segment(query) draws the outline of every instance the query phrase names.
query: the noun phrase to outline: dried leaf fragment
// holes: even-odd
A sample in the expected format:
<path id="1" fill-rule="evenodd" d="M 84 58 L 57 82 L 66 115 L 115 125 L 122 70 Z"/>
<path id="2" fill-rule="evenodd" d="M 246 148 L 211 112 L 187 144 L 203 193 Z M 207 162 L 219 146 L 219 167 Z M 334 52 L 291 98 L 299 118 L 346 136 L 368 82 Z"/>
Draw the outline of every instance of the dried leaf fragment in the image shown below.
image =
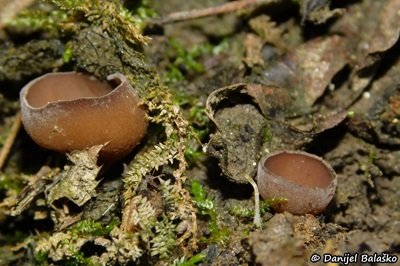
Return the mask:
<path id="1" fill-rule="evenodd" d="M 47 197 L 48 202 L 56 209 L 54 205 L 54 202 L 62 198 L 66 198 L 70 200 L 78 206 L 82 206 L 96 194 L 95 189 L 99 182 L 96 178 L 101 168 L 96 164 L 99 151 L 102 149 L 103 145 L 97 145 L 84 150 L 71 152 L 73 153 L 68 154 L 68 159 L 74 164 L 71 166 L 66 166 L 64 170 L 57 177 L 55 183 L 49 190 Z"/>
<path id="2" fill-rule="evenodd" d="M 312 40 L 301 46 L 289 55 L 287 59 L 291 64 L 295 66 L 295 77 L 292 85 L 300 84 L 299 91 L 303 90 L 305 94 L 305 101 L 310 107 L 323 94 L 330 83 L 334 75 L 340 71 L 347 63 L 348 57 L 346 50 L 346 40 L 338 35 L 328 37 Z"/>

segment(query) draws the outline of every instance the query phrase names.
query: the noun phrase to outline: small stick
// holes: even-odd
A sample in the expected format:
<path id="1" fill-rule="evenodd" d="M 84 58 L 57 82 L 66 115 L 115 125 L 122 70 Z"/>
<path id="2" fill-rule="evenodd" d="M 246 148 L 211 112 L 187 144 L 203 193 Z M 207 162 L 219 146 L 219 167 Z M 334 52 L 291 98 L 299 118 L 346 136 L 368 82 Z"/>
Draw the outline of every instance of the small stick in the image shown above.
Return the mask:
<path id="1" fill-rule="evenodd" d="M 19 112 L 15 115 L 13 124 L 8 135 L 0 152 L 0 170 L 1 170 L 5 162 L 14 142 L 21 125 L 21 113 Z"/>
<path id="2" fill-rule="evenodd" d="M 204 17 L 215 15 L 223 14 L 233 12 L 254 6 L 275 2 L 278 0 L 239 0 L 223 4 L 219 6 L 193 10 L 178 12 L 171 13 L 164 17 L 159 20 L 156 24 L 162 25 L 176 22 L 194 19 Z"/>

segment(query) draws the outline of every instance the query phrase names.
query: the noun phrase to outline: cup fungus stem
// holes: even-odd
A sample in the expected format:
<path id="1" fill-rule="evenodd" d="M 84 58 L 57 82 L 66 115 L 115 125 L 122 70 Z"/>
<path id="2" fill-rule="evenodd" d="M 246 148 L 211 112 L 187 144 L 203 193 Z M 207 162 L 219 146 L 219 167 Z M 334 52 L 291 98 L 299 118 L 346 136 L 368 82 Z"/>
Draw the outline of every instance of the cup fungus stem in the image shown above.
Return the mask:
<path id="1" fill-rule="evenodd" d="M 253 188 L 254 192 L 254 205 L 255 205 L 253 222 L 256 227 L 260 228 L 261 226 L 260 204 L 260 199 L 259 201 L 260 196 L 257 184 L 256 183 L 250 176 L 246 175 L 245 174 L 245 179 L 250 183 Z"/>

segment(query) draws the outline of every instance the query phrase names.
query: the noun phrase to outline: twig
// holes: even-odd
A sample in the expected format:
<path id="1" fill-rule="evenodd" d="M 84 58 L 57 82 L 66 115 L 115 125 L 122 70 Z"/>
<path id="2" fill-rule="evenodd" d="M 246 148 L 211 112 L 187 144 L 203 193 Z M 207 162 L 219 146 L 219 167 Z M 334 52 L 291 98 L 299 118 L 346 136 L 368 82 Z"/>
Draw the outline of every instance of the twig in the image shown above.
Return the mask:
<path id="1" fill-rule="evenodd" d="M 14 142 L 21 125 L 21 115 L 19 111 L 14 117 L 14 121 L 6 140 L 0 152 L 0 170 L 1 170 L 5 162 Z"/>
<path id="2" fill-rule="evenodd" d="M 210 16 L 223 14 L 237 11 L 248 8 L 254 6 L 275 2 L 278 0 L 239 0 L 223 4 L 219 6 L 193 10 L 178 12 L 171 13 L 158 21 L 154 23 L 159 25 L 172 23 L 182 21 L 205 17 Z"/>

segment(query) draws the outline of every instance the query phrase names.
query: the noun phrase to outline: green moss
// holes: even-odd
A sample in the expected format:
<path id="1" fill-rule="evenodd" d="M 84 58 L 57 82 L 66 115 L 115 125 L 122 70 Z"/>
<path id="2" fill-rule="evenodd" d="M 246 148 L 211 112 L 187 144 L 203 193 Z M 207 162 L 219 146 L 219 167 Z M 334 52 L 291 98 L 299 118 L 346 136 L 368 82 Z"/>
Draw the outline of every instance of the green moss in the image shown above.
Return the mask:
<path id="1" fill-rule="evenodd" d="M 239 205 L 235 205 L 230 207 L 229 212 L 232 216 L 233 215 L 237 217 L 244 218 L 252 218 L 254 215 L 254 210 L 251 208 L 246 207 Z"/>
<path id="2" fill-rule="evenodd" d="M 150 18 L 154 18 L 157 14 L 156 13 L 152 8 L 148 0 L 142 0 L 140 1 L 129 1 L 126 3 L 127 7 L 127 9 L 123 9 L 122 13 L 123 13 L 127 12 L 128 17 L 129 16 L 133 19 L 135 24 L 141 29 L 145 28 L 146 23 Z M 128 8 L 131 12 L 128 12 Z M 133 16 L 132 13 L 136 15 Z"/>
<path id="3" fill-rule="evenodd" d="M 353 118 L 355 116 L 355 112 L 353 111 L 348 111 L 347 114 L 348 119 L 349 118 Z"/>
<path id="4" fill-rule="evenodd" d="M 373 164 L 376 157 L 376 150 L 372 149 L 370 149 L 369 152 L 368 159 L 368 163 L 369 165 Z"/>
<path id="5" fill-rule="evenodd" d="M 193 73 L 202 73 L 205 71 L 204 66 L 200 61 L 201 57 L 205 55 L 218 54 L 227 49 L 229 45 L 228 41 L 225 40 L 218 44 L 214 46 L 209 43 L 204 43 L 197 45 L 192 48 L 188 49 L 184 47 L 181 43 L 176 40 L 171 38 L 169 41 L 169 45 L 172 51 L 173 57 L 167 73 L 165 76 L 165 80 L 169 83 L 184 80 L 185 75 L 186 74 L 182 72 Z"/>
<path id="6" fill-rule="evenodd" d="M 42 10 L 25 10 L 20 12 L 17 17 L 7 22 L 7 26 L 14 31 L 20 32 L 31 33 L 41 31 L 51 32 L 55 33 L 59 31 L 62 24 L 67 21 L 67 16 L 66 12 L 59 10 L 48 11 Z"/>
<path id="7" fill-rule="evenodd" d="M 206 257 L 206 254 L 201 253 L 197 253 L 199 254 L 194 255 L 188 259 L 186 261 L 184 258 L 181 260 L 173 264 L 173 265 L 180 266 L 194 266 L 201 262 L 203 262 Z"/>
<path id="8" fill-rule="evenodd" d="M 66 63 L 70 62 L 71 59 L 73 55 L 73 50 L 70 44 L 67 44 L 65 47 L 62 57 L 64 63 Z"/>
<path id="9" fill-rule="evenodd" d="M 118 33 L 124 36 L 125 40 L 133 44 L 144 44 L 148 39 L 141 35 L 141 30 L 142 24 L 140 23 L 141 19 L 121 5 L 119 1 L 115 0 L 106 1 L 96 0 L 87 0 L 83 1 L 77 0 L 48 0 L 49 2 L 54 4 L 59 10 L 66 12 L 68 18 L 74 20 L 81 22 L 88 22 L 94 25 L 101 26 L 105 32 Z M 79 30 L 79 27 L 75 28 Z"/>
<path id="10" fill-rule="evenodd" d="M 201 142 L 208 136 L 209 132 L 209 120 L 207 116 L 205 111 L 205 107 L 199 102 L 197 98 L 189 95 L 183 91 L 174 91 L 173 98 L 173 102 L 181 107 L 184 113 L 186 118 L 190 125 L 190 133 L 189 137 L 192 141 L 189 141 L 187 149 L 185 151 L 185 157 L 188 163 L 189 167 L 194 165 L 199 162 L 206 157 L 204 151 L 203 153 Z"/>
<path id="11" fill-rule="evenodd" d="M 208 128 L 209 120 L 208 116 L 206 115 L 205 106 L 199 102 L 198 98 L 190 95 L 183 91 L 173 91 L 173 102 L 179 106 L 186 111 L 186 117 L 188 121 L 191 125 L 195 131 L 197 137 L 201 139 L 208 133 L 206 130 Z"/>
<path id="12" fill-rule="evenodd" d="M 362 163 L 360 166 L 360 170 L 363 171 L 364 176 L 366 180 L 371 187 L 374 187 L 373 177 L 374 175 L 374 168 L 376 168 L 375 164 L 374 166 L 374 161 L 376 157 L 376 150 L 372 149 L 370 149 L 368 155 L 368 159 L 366 163 Z"/>
<path id="13" fill-rule="evenodd" d="M 23 183 L 21 179 L 15 178 L 13 178 L 2 173 L 1 175 L 0 173 L 0 190 L 14 190 L 18 192 L 21 191 L 25 184 Z"/>
<path id="14" fill-rule="evenodd" d="M 74 235 L 80 236 L 81 235 L 85 235 L 102 236 L 107 235 L 118 225 L 118 221 L 116 219 L 111 221 L 111 223 L 105 226 L 103 226 L 100 222 L 96 222 L 92 220 L 88 219 L 87 220 L 83 220 L 74 225 L 70 230 L 70 232 Z"/>
<path id="15" fill-rule="evenodd" d="M 47 252 L 43 251 L 40 251 L 36 253 L 34 259 L 36 263 L 36 265 L 48 265 L 47 262 L 48 259 Z"/>
<path id="16" fill-rule="evenodd" d="M 62 257 L 64 263 L 68 259 L 68 265 L 87 265 L 91 262 L 80 253 L 81 241 L 86 240 L 90 241 L 97 236 L 107 236 L 112 230 L 110 238 L 116 254 L 123 261 L 133 261 L 143 254 L 147 257 L 152 256 L 158 256 L 161 260 L 172 261 L 175 250 L 185 250 L 184 254 L 179 255 L 191 254 L 196 247 L 195 216 L 191 198 L 181 185 L 185 180 L 184 173 L 187 165 L 184 156 L 188 132 L 187 121 L 177 109 L 167 88 L 159 86 L 157 75 L 146 65 L 142 51 L 142 45 L 149 39 L 141 35 L 140 25 L 135 22 L 136 17 L 135 12 L 140 12 L 142 17 L 149 16 L 148 10 L 137 8 L 128 9 L 122 6 L 119 0 L 104 1 L 98 0 L 87 0 L 83 1 L 69 0 L 47 0 L 56 6 L 60 12 L 67 14 L 67 22 L 64 26 L 71 26 L 70 35 L 57 38 L 68 44 L 61 43 L 55 57 L 58 64 L 71 63 L 75 68 L 95 75 L 100 78 L 106 77 L 109 73 L 118 72 L 124 73 L 147 105 L 150 122 L 164 127 L 166 134 L 166 140 L 149 147 L 152 143 L 144 143 L 145 147 L 124 170 L 124 202 L 126 207 L 138 195 L 137 191 L 145 176 L 152 173 L 165 165 L 173 164 L 175 181 L 167 187 L 174 187 L 163 194 L 163 202 L 164 206 L 160 206 L 160 213 L 152 215 L 155 222 L 145 226 L 139 223 L 137 234 L 133 238 L 113 224 L 104 226 L 100 223 L 92 220 L 83 220 L 74 225 L 66 232 L 58 232 L 42 240 L 43 247 L 47 252 L 49 261 Z M 177 235 L 177 222 L 188 225 L 185 234 L 181 236 Z M 25 57 L 26 52 L 22 58 L 37 58 L 36 53 Z M 173 212 L 168 209 L 173 202 Z M 43 260 L 47 257 L 38 255 L 39 259 Z M 135 248 L 137 256 L 132 255 Z M 52 252 L 57 249 L 57 256 Z M 147 218 L 139 214 L 142 219 Z M 20 60 L 26 64 L 26 60 Z"/>
<path id="17" fill-rule="evenodd" d="M 204 46 L 197 46 L 191 49 L 187 49 L 180 43 L 176 40 L 174 39 L 170 39 L 169 42 L 170 46 L 171 46 L 175 53 L 175 59 L 172 63 L 174 67 L 179 67 L 183 65 L 189 71 L 193 71 L 199 73 L 203 72 L 204 70 L 204 66 L 200 63 L 198 61 L 199 57 L 207 50 L 202 48 L 206 47 Z"/>
<path id="18" fill-rule="evenodd" d="M 254 210 L 255 209 L 246 207 L 239 205 L 235 205 L 231 207 L 229 211 L 231 215 L 242 218 L 253 218 L 254 216 Z M 270 211 L 271 207 L 275 204 L 281 203 L 285 201 L 286 201 L 286 199 L 281 197 L 276 197 L 266 200 L 260 201 L 260 214 L 262 215 Z"/>
<path id="19" fill-rule="evenodd" d="M 209 229 L 211 236 L 207 239 L 202 239 L 204 242 L 211 243 L 225 244 L 228 240 L 231 232 L 227 227 L 218 225 L 218 217 L 216 208 L 214 202 L 207 194 L 202 186 L 199 181 L 193 180 L 191 184 L 191 192 L 196 207 L 200 214 L 201 215 L 208 217 L 209 221 Z"/>
<path id="20" fill-rule="evenodd" d="M 72 256 L 69 260 L 65 261 L 63 265 L 68 266 L 82 266 L 80 265 L 89 266 L 100 266 L 101 264 L 93 262 L 94 261 L 90 258 L 85 257 L 83 253 L 82 252 L 78 252 Z"/>
<path id="21" fill-rule="evenodd" d="M 271 130 L 268 128 L 266 127 L 263 129 L 264 143 L 271 144 L 272 140 L 272 136 L 273 138 Z"/>
<path id="22" fill-rule="evenodd" d="M 209 119 L 207 115 L 206 116 L 205 108 L 203 105 L 195 104 L 194 106 L 193 104 L 189 111 L 188 121 L 190 122 L 192 126 L 195 131 L 196 135 L 199 139 L 205 139 L 203 138 L 209 134 L 208 129 Z"/>
<path id="23" fill-rule="evenodd" d="M 189 145 L 187 149 L 185 151 L 185 159 L 186 159 L 189 166 L 190 167 L 201 161 L 205 158 L 206 158 L 206 154 L 201 150 L 199 145 Z"/>
<path id="24" fill-rule="evenodd" d="M 176 227 L 167 217 L 164 220 L 157 223 L 155 227 L 156 235 L 150 240 L 151 246 L 151 255 L 154 256 L 158 255 L 160 259 L 166 259 L 170 258 L 173 250 L 177 246 L 176 231 Z"/>

